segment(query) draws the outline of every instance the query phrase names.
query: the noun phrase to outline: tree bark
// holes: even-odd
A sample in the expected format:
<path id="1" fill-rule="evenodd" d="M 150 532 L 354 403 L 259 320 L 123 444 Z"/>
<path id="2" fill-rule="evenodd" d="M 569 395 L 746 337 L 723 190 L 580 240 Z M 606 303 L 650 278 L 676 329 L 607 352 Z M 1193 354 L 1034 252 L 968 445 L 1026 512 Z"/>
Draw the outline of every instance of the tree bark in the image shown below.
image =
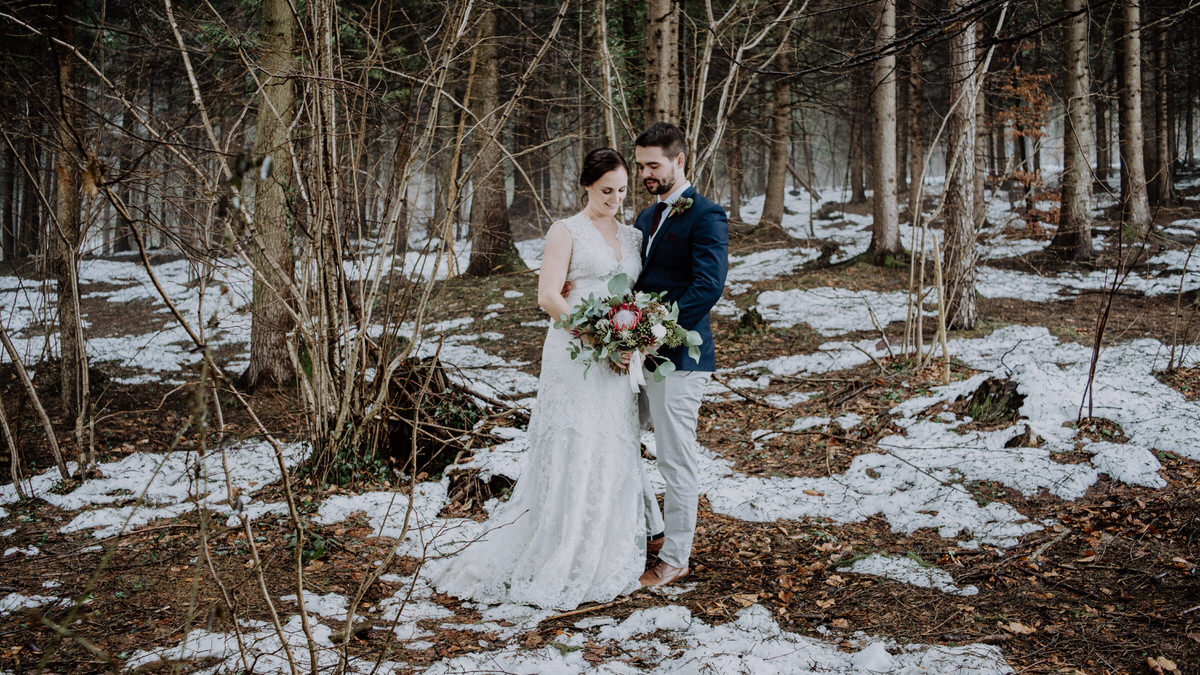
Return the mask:
<path id="1" fill-rule="evenodd" d="M 259 246 L 254 247 L 254 278 L 251 309 L 252 319 L 249 367 L 243 377 L 243 384 L 250 389 L 283 385 L 295 378 L 288 351 L 288 335 L 293 326 L 289 305 L 294 302 L 290 289 L 294 274 L 294 266 L 286 195 L 291 174 L 290 145 L 290 127 L 293 119 L 294 21 L 289 0 L 263 0 L 261 21 L 261 53 L 259 65 L 262 93 L 256 127 L 255 156 L 271 162 L 265 180 L 257 180 L 254 207 L 254 221 Z"/>
<path id="2" fill-rule="evenodd" d="M 986 221 L 987 205 L 986 193 L 987 165 L 987 121 L 985 116 L 986 100 L 986 86 L 987 72 L 980 72 L 978 76 L 978 91 L 975 104 L 974 172 L 974 198 L 972 214 L 976 229 L 982 228 Z M 981 63 L 983 50 L 979 47 L 983 37 L 983 25 L 976 22 L 976 35 L 975 58 L 977 63 Z"/>
<path id="3" fill-rule="evenodd" d="M 75 82 L 75 57 L 69 46 L 74 44 L 74 3 L 69 0 L 60 0 L 57 9 L 57 41 L 54 46 L 57 63 L 59 104 L 56 122 L 59 147 L 56 158 L 57 189 L 55 203 L 55 218 L 50 236 L 51 261 L 57 284 L 60 347 L 61 405 L 65 417 L 74 421 L 82 471 L 87 471 L 92 463 L 85 460 L 85 447 L 82 437 L 82 424 L 89 405 L 88 362 L 83 338 L 78 285 L 78 264 L 81 241 L 81 209 L 85 159 L 78 124 L 77 88 Z"/>
<path id="4" fill-rule="evenodd" d="M 38 178 L 41 174 L 41 164 L 37 145 L 32 137 L 33 129 L 24 141 L 24 167 L 20 203 L 20 218 L 17 251 L 17 257 L 22 258 L 35 255 L 41 245 L 41 232 L 42 224 L 41 213 L 42 205 L 38 195 Z"/>
<path id="5" fill-rule="evenodd" d="M 849 176 L 852 204 L 866 203 L 865 186 L 866 138 L 869 114 L 867 102 L 869 81 L 865 69 L 860 68 L 851 75 L 852 89 L 851 114 L 851 136 L 849 166 Z"/>
<path id="6" fill-rule="evenodd" d="M 472 231 L 472 252 L 466 274 L 470 276 L 485 276 L 524 269 L 524 265 L 515 248 L 508 215 L 503 154 L 500 142 L 502 130 L 488 123 L 477 130 L 481 137 L 473 177 L 473 192 L 470 216 Z M 479 93 L 471 97 L 476 119 L 483 119 L 499 106 L 499 56 L 497 47 L 496 14 L 490 9 L 481 18 L 481 39 L 477 46 L 479 68 Z"/>
<path id="7" fill-rule="evenodd" d="M 727 171 L 730 188 L 729 207 L 729 223 L 741 223 L 742 219 L 740 207 L 742 198 L 742 154 L 741 131 L 731 129 L 727 138 Z"/>
<path id="8" fill-rule="evenodd" d="M 676 0 L 647 0 L 646 48 L 645 55 L 646 88 L 645 126 L 660 121 L 676 124 L 680 123 L 680 86 L 679 63 L 680 3 Z"/>
<path id="9" fill-rule="evenodd" d="M 874 65 L 872 103 L 876 136 L 874 144 L 873 220 L 872 237 L 869 249 L 874 263 L 878 265 L 893 264 L 904 253 L 900 241 L 897 197 L 896 78 L 896 59 L 893 53 L 878 59 Z M 881 48 L 894 40 L 896 27 L 896 0 L 879 0 L 879 13 L 876 45 Z"/>
<path id="10" fill-rule="evenodd" d="M 1185 136 L 1186 158 L 1187 163 L 1190 167 L 1195 165 L 1194 136 L 1194 110 L 1196 102 L 1195 82 L 1196 78 L 1195 70 L 1192 70 L 1187 77 L 1188 84 L 1186 89 L 1184 101 L 1185 115 Z"/>
<path id="11" fill-rule="evenodd" d="M 3 252 L 3 257 L 6 262 L 12 261 L 17 255 L 17 250 L 16 187 L 19 168 L 16 154 L 11 144 L 5 142 L 3 169 L 3 173 L 0 177 L 0 207 L 2 211 L 0 218 L 0 244 Z"/>
<path id="12" fill-rule="evenodd" d="M 1104 183 L 1109 177 L 1111 161 L 1111 134 L 1110 109 L 1108 101 L 1110 71 L 1107 57 L 1106 50 L 1098 49 L 1094 56 L 1097 69 L 1093 82 L 1097 95 L 1093 97 L 1095 123 L 1094 132 L 1094 137 L 1096 149 L 1095 180 Z"/>
<path id="13" fill-rule="evenodd" d="M 1096 181 L 1106 182 L 1109 176 L 1111 161 L 1111 138 L 1109 112 L 1109 106 L 1105 99 L 1106 95 L 1102 88 L 1100 95 L 1095 102 L 1096 138 L 1096 165 L 1095 169 Z"/>
<path id="14" fill-rule="evenodd" d="M 1119 97 L 1120 127 L 1120 158 L 1122 170 L 1122 211 L 1123 225 L 1139 238 L 1143 237 L 1148 233 L 1151 221 L 1147 191 L 1145 167 L 1143 156 L 1143 135 L 1141 89 L 1140 0 L 1121 0 L 1122 24 L 1121 54 L 1122 60 L 1121 67 L 1122 79 Z"/>
<path id="15" fill-rule="evenodd" d="M 972 207 L 976 198 L 974 173 L 976 120 L 975 115 L 976 63 L 974 22 L 969 22 L 950 37 L 948 77 L 950 85 L 949 96 L 952 106 L 948 115 L 947 140 L 952 149 L 949 155 L 945 203 L 945 246 L 943 260 L 946 305 L 946 321 L 949 328 L 974 328 L 978 315 L 975 294 L 975 243 L 976 233 Z M 970 0 L 950 0 L 950 12 L 961 11 Z"/>
<path id="16" fill-rule="evenodd" d="M 1168 84 L 1170 46 L 1169 41 L 1170 25 L 1164 24 L 1157 27 L 1154 54 L 1155 93 L 1154 112 L 1156 171 L 1153 179 L 1156 184 L 1157 201 L 1161 204 L 1174 204 L 1176 197 L 1173 181 L 1173 166 L 1174 158 L 1169 109 L 1170 91 Z"/>
<path id="17" fill-rule="evenodd" d="M 1064 124 L 1064 163 L 1061 192 L 1061 207 L 1058 228 L 1049 248 L 1062 259 L 1082 259 L 1092 257 L 1091 221 L 1092 199 L 1092 181 L 1090 173 L 1089 157 L 1092 140 L 1091 127 L 1090 81 L 1088 66 L 1087 15 L 1082 13 L 1084 0 L 1064 0 L 1063 11 L 1069 18 L 1064 25 L 1063 56 L 1064 72 L 1064 93 L 1066 109 Z"/>
<path id="18" fill-rule="evenodd" d="M 767 180 L 762 215 L 757 230 L 771 229 L 782 230 L 782 219 L 784 208 L 790 136 L 790 122 L 792 110 L 791 89 L 789 82 L 783 78 L 776 78 L 772 98 L 772 111 Z M 781 72 L 787 72 L 791 67 L 786 48 L 778 54 L 777 67 Z M 786 36 L 786 31 L 780 34 Z"/>
<path id="19" fill-rule="evenodd" d="M 909 112 L 908 117 L 910 143 L 909 168 L 910 179 L 909 188 L 909 200 L 910 222 L 916 223 L 924 201 L 924 181 L 926 145 L 922 72 L 924 55 L 924 45 L 917 43 L 911 48 L 908 87 Z"/>

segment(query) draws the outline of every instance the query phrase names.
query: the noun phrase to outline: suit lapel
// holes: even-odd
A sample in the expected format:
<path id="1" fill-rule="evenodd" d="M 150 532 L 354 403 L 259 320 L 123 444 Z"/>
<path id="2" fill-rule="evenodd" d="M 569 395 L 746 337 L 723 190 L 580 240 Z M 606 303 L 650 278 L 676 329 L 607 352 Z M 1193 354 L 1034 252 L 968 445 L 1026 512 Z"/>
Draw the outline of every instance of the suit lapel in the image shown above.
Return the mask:
<path id="1" fill-rule="evenodd" d="M 649 249 L 644 257 L 643 266 L 648 265 L 660 243 L 667 235 L 672 228 L 690 216 L 689 212 L 684 213 L 673 217 L 669 215 L 660 227 L 658 231 L 655 235 Z M 690 186 L 680 195 L 679 199 L 693 198 L 696 193 L 695 186 Z"/>
<path id="2" fill-rule="evenodd" d="M 647 248 L 647 242 L 649 238 L 648 229 L 648 219 L 647 213 L 652 213 L 652 207 L 643 210 L 638 216 L 635 221 L 635 226 L 642 234 L 640 253 L 643 266 L 646 260 Z"/>

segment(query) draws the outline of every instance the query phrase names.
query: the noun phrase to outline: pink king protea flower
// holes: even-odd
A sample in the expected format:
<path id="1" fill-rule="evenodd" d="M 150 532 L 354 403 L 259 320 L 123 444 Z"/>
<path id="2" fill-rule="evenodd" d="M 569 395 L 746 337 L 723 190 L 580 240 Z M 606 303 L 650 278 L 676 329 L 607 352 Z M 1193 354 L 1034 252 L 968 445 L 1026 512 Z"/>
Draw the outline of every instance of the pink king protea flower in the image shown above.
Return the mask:
<path id="1" fill-rule="evenodd" d="M 640 321 L 642 316 L 641 312 L 634 303 L 623 303 L 609 310 L 608 317 L 614 328 L 619 331 L 630 330 L 636 327 Z"/>

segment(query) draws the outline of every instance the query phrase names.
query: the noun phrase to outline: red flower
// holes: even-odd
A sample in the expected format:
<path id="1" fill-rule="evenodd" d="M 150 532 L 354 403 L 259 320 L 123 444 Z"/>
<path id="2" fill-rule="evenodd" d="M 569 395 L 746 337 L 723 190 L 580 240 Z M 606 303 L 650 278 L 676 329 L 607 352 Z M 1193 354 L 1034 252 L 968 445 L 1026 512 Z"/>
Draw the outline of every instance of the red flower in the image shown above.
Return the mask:
<path id="1" fill-rule="evenodd" d="M 634 303 L 623 303 L 611 309 L 607 316 L 614 328 L 619 331 L 630 330 L 634 329 L 638 324 L 642 317 L 642 313 Z"/>

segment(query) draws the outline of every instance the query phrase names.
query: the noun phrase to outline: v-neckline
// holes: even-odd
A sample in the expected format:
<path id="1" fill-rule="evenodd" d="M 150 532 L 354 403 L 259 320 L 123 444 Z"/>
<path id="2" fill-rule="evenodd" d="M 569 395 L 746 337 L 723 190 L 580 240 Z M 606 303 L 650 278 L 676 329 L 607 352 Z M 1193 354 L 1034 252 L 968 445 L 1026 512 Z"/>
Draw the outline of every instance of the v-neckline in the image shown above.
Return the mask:
<path id="1" fill-rule="evenodd" d="M 599 238 L 604 247 L 609 251 L 611 257 L 619 264 L 623 264 L 624 255 L 624 251 L 620 236 L 620 224 L 618 223 L 614 233 L 617 243 L 617 249 L 614 249 L 607 241 L 603 234 L 588 215 L 584 212 L 583 216 L 587 221 L 589 225 Z"/>

